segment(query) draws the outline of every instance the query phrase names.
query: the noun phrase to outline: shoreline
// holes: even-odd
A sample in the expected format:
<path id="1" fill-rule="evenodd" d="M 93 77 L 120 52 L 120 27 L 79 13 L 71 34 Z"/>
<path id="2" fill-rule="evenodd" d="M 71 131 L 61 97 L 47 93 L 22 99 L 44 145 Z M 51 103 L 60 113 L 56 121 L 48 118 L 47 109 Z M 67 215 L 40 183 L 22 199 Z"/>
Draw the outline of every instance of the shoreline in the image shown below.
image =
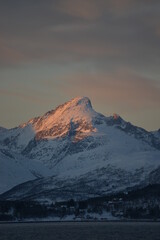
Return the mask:
<path id="1" fill-rule="evenodd" d="M 19 224 L 28 223 L 36 223 L 34 224 L 39 223 L 160 223 L 160 219 L 156 220 L 136 219 L 132 219 L 134 220 L 100 220 L 102 221 L 98 220 L 89 221 L 85 220 L 75 220 L 77 221 L 68 220 L 64 221 L 66 220 L 50 220 L 46 221 L 44 220 L 40 221 L 42 220 L 36 220 L 20 221 L 16 220 L 18 221 L 0 221 L 0 224 L 14 224 L 21 223 Z"/>

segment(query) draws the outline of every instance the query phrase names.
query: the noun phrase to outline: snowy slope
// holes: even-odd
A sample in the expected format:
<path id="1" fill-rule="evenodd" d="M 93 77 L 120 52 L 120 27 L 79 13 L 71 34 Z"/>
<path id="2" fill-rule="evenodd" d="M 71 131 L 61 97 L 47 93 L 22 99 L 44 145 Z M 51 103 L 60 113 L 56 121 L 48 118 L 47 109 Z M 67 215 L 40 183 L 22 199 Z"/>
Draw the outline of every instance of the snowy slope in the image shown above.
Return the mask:
<path id="1" fill-rule="evenodd" d="M 0 199 L 17 200 L 31 200 L 43 202 L 52 202 L 68 200 L 73 199 L 78 200 L 82 200 L 106 195 L 111 194 L 122 191 L 127 191 L 132 188 L 138 187 L 143 187 L 149 184 L 159 183 L 160 169 L 150 172 L 150 168 L 146 171 L 143 169 L 138 169 L 135 171 L 129 171 L 118 168 L 113 167 L 109 165 L 104 168 L 94 170 L 80 176 L 76 176 L 64 177 L 57 176 L 47 177 L 27 182 L 19 185 L 6 192 L 0 196 Z"/>
<path id="2" fill-rule="evenodd" d="M 59 188 L 64 181 L 67 189 L 74 181 L 79 186 L 80 178 L 86 184 L 92 175 L 91 182 L 94 183 L 92 187 L 96 186 L 97 178 L 101 180 L 95 189 L 96 192 L 98 188 L 102 192 L 116 191 L 120 189 L 135 185 L 145 180 L 149 174 L 160 166 L 160 142 L 159 131 L 155 132 L 149 132 L 141 128 L 135 126 L 125 121 L 118 115 L 107 117 L 94 111 L 90 101 L 87 97 L 77 97 L 53 110 L 48 112 L 41 117 L 34 118 L 16 128 L 8 130 L 6 129 L 0 129 L 0 149 L 7 151 L 16 157 L 16 161 L 9 157 L 0 155 L 0 163 L 3 168 L 0 175 L 1 185 L 1 191 L 7 190 L 17 184 L 35 178 L 40 174 L 43 177 L 52 175 L 57 177 L 49 180 L 49 187 L 51 190 L 57 181 Z M 11 186 L 8 180 L 13 168 L 14 170 L 14 176 L 18 179 L 18 183 L 13 181 L 14 184 Z M 45 178 L 40 180 L 42 184 L 38 186 L 42 191 L 43 185 L 47 181 Z M 22 163 L 24 172 L 18 167 Z M 133 176 L 128 182 L 127 177 Z M 109 185 L 113 182 L 114 188 Z M 23 178 L 21 178 L 21 172 L 23 172 Z M 36 176 L 32 172 L 37 172 Z M 30 168 L 25 162 L 29 163 Z M 101 177 L 98 175 L 101 171 Z M 15 163 L 17 160 L 17 166 Z"/>
<path id="3" fill-rule="evenodd" d="M 0 192 L 3 192 L 23 182 L 30 180 L 47 176 L 52 175 L 52 171 L 45 167 L 42 163 L 35 161 L 27 159 L 24 157 L 18 154 L 11 153 L 10 151 L 2 149 L 0 149 Z"/>

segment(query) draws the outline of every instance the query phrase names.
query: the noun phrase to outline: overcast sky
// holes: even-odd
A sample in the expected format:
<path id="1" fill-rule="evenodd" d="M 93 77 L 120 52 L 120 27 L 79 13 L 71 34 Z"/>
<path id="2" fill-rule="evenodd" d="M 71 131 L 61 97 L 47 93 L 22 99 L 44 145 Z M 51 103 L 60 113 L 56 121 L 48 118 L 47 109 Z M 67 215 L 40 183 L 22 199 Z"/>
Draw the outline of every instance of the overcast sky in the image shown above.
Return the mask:
<path id="1" fill-rule="evenodd" d="M 33 117 L 43 114 L 49 110 L 53 109 L 58 105 L 77 96 L 85 96 L 89 97 L 95 110 L 102 113 L 107 116 L 117 113 L 127 121 L 150 130 L 154 130 L 160 128 L 160 1 L 151 0 L 33 0 L 0 0 L 0 126 L 11 128 L 17 126 Z"/>

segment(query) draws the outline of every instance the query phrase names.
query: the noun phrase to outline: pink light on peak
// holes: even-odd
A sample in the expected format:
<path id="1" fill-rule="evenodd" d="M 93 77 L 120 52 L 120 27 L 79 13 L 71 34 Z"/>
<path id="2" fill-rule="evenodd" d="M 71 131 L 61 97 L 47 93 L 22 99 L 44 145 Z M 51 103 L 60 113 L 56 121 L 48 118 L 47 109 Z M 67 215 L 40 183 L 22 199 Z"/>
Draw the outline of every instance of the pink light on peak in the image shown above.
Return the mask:
<path id="1" fill-rule="evenodd" d="M 114 120 L 117 120 L 119 117 L 119 115 L 115 113 L 113 115 Z"/>

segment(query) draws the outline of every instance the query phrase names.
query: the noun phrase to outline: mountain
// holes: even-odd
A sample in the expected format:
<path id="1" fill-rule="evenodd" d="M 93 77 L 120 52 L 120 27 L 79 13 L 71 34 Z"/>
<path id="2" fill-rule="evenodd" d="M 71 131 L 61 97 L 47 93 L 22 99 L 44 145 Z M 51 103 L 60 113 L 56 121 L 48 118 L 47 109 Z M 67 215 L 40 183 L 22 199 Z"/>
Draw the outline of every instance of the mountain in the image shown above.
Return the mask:
<path id="1" fill-rule="evenodd" d="M 102 195 L 122 190 L 142 184 L 143 185 L 147 184 L 150 180 L 155 181 L 160 164 L 160 130 L 153 132 L 149 132 L 141 128 L 135 126 L 124 120 L 117 114 L 107 117 L 93 110 L 90 100 L 86 97 L 77 97 L 48 112 L 41 117 L 34 118 L 16 128 L 10 129 L 6 129 L 0 128 L 0 183 L 1 193 L 6 192 L 1 197 L 9 199 L 55 200 L 60 199 L 79 198 L 83 199 L 89 197 Z M 8 191 L 11 187 L 15 187 L 9 191 Z"/>

